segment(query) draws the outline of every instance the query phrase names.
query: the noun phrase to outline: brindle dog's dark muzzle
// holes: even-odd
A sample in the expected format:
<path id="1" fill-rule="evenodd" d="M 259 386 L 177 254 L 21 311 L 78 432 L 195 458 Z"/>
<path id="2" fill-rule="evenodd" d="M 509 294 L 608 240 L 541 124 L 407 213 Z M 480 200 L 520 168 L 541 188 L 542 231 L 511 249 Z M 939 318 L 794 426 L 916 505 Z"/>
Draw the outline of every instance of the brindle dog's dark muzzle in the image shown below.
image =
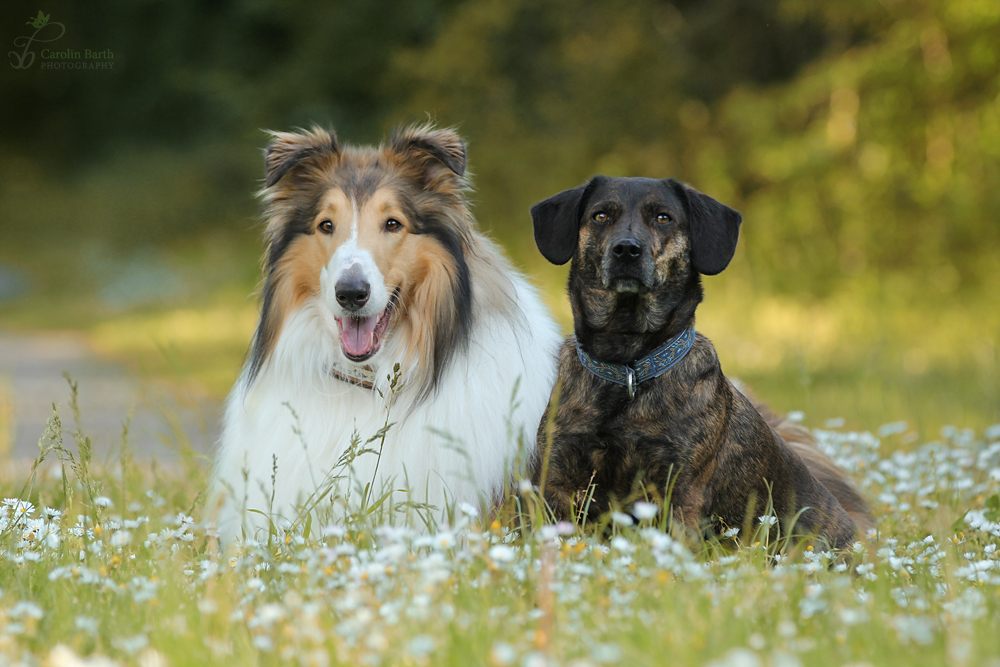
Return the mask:
<path id="1" fill-rule="evenodd" d="M 606 244 L 602 265 L 602 279 L 604 288 L 618 292 L 643 292 L 652 289 L 654 285 L 654 264 L 649 239 L 642 234 L 635 233 L 630 229 L 625 229 L 617 233 L 610 234 Z"/>

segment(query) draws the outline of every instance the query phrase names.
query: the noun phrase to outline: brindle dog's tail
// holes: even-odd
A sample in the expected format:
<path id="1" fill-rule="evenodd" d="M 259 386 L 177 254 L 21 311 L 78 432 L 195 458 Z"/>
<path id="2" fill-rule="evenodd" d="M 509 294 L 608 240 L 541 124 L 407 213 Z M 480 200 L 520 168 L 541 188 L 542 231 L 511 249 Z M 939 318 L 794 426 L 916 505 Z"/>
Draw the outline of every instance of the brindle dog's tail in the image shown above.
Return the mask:
<path id="1" fill-rule="evenodd" d="M 777 416 L 762 404 L 754 403 L 758 410 L 769 424 L 802 459 L 813 476 L 827 488 L 854 521 L 860 535 L 865 537 L 874 526 L 874 521 L 868 503 L 842 469 L 818 448 L 812 435 L 804 427 Z"/>
<path id="2" fill-rule="evenodd" d="M 874 521 L 868 503 L 843 470 L 818 448 L 816 440 L 808 430 L 797 423 L 777 415 L 766 404 L 755 397 L 744 384 L 733 381 L 735 387 L 748 398 L 767 423 L 801 458 L 810 472 L 833 495 L 855 523 L 859 536 L 867 536 L 870 530 L 874 528 Z"/>

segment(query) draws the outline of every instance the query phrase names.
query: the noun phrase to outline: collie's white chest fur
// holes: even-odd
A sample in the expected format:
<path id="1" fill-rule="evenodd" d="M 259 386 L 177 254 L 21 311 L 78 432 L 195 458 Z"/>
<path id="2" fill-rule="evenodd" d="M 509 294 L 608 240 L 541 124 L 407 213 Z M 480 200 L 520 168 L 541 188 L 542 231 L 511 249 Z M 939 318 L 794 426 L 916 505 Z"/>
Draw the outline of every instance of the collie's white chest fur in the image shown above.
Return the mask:
<path id="1" fill-rule="evenodd" d="M 378 391 L 357 386 L 330 375 L 330 367 L 344 364 L 335 323 L 319 298 L 307 300 L 288 317 L 272 352 L 253 381 L 241 380 L 229 397 L 213 480 L 219 511 L 219 536 L 228 540 L 244 531 L 248 538 L 267 526 L 267 513 L 277 526 L 303 518 L 302 507 L 336 475 L 335 489 L 316 505 L 316 517 L 342 518 L 347 508 L 359 508 L 369 484 L 368 502 L 393 488 L 393 502 L 408 501 L 432 506 L 431 514 L 440 522 L 449 506 L 464 502 L 479 506 L 495 501 L 514 472 L 515 460 L 525 461 L 534 451 L 535 437 L 555 376 L 555 359 L 561 336 L 532 287 L 517 274 L 509 274 L 516 303 L 508 314 L 478 306 L 468 342 L 449 363 L 433 392 L 421 399 L 416 383 L 407 383 L 411 368 L 402 367 L 400 384 L 393 394 L 388 388 L 394 362 L 402 360 L 404 345 L 390 334 L 373 363 Z M 382 452 L 359 454 L 350 465 L 337 465 L 359 438 L 362 447 Z M 388 423 L 392 424 L 384 437 L 367 443 Z"/>

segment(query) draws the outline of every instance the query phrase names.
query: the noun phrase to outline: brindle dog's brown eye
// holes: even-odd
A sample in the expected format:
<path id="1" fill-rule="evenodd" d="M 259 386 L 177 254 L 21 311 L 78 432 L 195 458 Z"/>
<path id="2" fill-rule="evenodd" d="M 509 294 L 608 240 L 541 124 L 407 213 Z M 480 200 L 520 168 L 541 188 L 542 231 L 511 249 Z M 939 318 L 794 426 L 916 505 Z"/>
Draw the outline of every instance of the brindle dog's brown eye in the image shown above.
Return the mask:
<path id="1" fill-rule="evenodd" d="M 318 227 L 319 231 L 325 234 L 332 234 L 334 231 L 334 226 L 331 220 L 323 220 Z"/>
<path id="2" fill-rule="evenodd" d="M 593 216 L 593 220 L 598 223 L 604 223 L 608 221 L 608 216 L 605 212 L 601 211 L 594 214 Z"/>
<path id="3" fill-rule="evenodd" d="M 670 215 L 666 213 L 659 213 L 656 217 L 656 221 L 660 224 L 667 224 L 673 221 Z"/>
<path id="4" fill-rule="evenodd" d="M 386 221 L 385 225 L 385 229 L 390 232 L 395 232 L 402 228 L 402 224 L 396 219 L 391 218 Z"/>

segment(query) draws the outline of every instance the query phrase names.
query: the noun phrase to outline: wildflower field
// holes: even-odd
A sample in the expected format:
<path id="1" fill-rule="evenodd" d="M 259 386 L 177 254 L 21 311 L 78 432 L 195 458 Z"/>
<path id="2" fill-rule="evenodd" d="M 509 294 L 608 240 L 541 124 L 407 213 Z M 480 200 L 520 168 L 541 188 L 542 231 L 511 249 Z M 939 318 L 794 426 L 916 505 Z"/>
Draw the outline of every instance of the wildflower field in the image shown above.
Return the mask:
<path id="1" fill-rule="evenodd" d="M 843 431 L 838 420 L 814 431 L 822 448 L 852 474 L 874 506 L 878 529 L 843 555 L 817 551 L 783 552 L 764 536 L 772 517 L 760 516 L 728 545 L 684 543 L 655 504 L 639 503 L 595 526 L 544 523 L 531 485 L 514 490 L 498 520 L 481 517 L 478 507 L 456 506 L 451 524 L 409 528 L 403 520 L 388 522 L 386 508 L 329 525 L 276 526 L 269 534 L 221 549 L 204 506 L 207 465 L 187 455 L 169 467 L 135 463 L 129 453 L 127 428 L 117 462 L 101 466 L 92 463 L 90 439 L 55 413 L 40 443 L 40 455 L 30 470 L 7 471 L 0 485 L 0 664 L 66 667 L 121 665 L 525 665 L 711 665 L 792 667 L 798 665 L 1000 665 L 1000 424 L 980 434 L 948 427 L 937 441 L 902 447 L 909 434 L 904 423 L 886 425 L 875 434 Z"/>

